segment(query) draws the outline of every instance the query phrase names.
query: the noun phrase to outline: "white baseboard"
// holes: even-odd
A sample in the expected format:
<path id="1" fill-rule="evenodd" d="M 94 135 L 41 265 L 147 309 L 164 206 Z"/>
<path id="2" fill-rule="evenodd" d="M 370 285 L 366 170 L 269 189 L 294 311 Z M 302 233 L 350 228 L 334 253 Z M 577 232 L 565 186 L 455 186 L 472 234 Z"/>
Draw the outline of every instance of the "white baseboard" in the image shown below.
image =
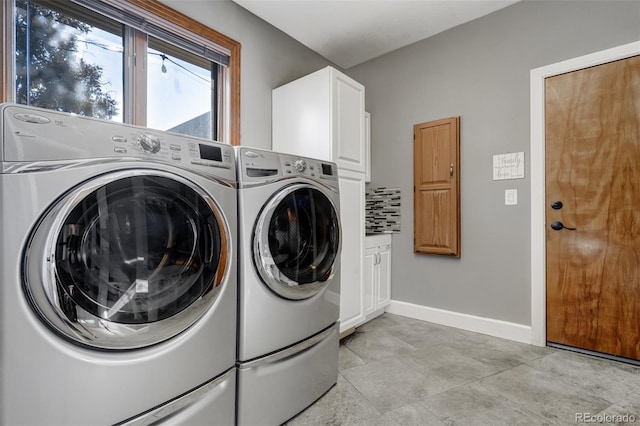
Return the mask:
<path id="1" fill-rule="evenodd" d="M 399 301 L 392 300 L 390 305 L 385 310 L 386 312 L 403 316 L 470 331 L 484 334 L 528 344 L 532 344 L 532 330 L 531 326 L 508 322 L 489 318 L 481 317 L 450 311 Z"/>

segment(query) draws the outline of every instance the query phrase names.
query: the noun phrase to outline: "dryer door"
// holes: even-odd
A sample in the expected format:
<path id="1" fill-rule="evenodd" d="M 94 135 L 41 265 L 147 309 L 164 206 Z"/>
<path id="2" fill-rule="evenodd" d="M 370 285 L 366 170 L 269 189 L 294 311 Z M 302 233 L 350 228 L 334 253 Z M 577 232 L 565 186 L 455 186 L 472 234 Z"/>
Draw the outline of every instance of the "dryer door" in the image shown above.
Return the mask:
<path id="1" fill-rule="evenodd" d="M 296 184 L 285 188 L 271 199 L 264 208 L 256 224 L 253 252 L 255 265 L 263 280 L 271 290 L 281 297 L 294 300 L 306 299 L 314 296 L 325 288 L 338 266 L 340 247 L 340 229 L 339 214 L 333 202 L 319 187 L 307 184 Z"/>
<path id="2" fill-rule="evenodd" d="M 228 225 L 212 196 L 190 181 L 180 176 L 160 171 L 131 170 L 104 175 L 79 186 L 57 201 L 44 216 L 32 234 L 30 243 L 25 253 L 25 287 L 29 300 L 47 324 L 74 342 L 104 349 L 131 349 L 155 344 L 178 334 L 190 326 L 210 308 L 219 292 L 227 266 Z"/>

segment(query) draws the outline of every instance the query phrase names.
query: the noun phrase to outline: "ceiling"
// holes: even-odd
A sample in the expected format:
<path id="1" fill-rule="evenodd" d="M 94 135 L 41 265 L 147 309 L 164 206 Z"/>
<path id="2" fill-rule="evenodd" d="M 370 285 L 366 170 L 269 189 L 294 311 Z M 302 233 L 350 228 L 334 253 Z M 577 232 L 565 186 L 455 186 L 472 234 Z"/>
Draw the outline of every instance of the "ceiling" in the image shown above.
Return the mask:
<path id="1" fill-rule="evenodd" d="M 389 52 L 488 14 L 515 3 L 520 0 L 232 0 L 236 3 L 266 21 L 342 68 L 346 69 Z"/>

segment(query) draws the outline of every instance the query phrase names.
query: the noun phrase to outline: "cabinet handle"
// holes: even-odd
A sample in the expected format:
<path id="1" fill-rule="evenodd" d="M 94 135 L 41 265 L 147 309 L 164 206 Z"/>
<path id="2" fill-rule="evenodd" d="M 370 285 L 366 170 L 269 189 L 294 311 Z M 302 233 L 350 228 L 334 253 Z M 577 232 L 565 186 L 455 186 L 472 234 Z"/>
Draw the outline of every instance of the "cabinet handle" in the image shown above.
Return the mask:
<path id="1" fill-rule="evenodd" d="M 450 177 L 453 177 L 454 175 L 454 165 L 452 162 L 450 165 Z"/>

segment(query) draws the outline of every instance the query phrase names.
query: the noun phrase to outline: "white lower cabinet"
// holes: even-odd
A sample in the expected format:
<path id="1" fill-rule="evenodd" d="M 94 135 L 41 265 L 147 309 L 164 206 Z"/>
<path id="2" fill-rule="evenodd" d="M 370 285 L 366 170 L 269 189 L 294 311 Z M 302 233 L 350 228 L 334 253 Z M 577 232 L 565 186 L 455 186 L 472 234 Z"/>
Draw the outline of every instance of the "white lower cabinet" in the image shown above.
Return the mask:
<path id="1" fill-rule="evenodd" d="M 368 236 L 365 237 L 364 279 L 363 298 L 364 312 L 365 318 L 363 322 L 368 321 L 382 314 L 386 306 L 390 304 L 391 264 L 391 235 L 387 234 Z"/>

